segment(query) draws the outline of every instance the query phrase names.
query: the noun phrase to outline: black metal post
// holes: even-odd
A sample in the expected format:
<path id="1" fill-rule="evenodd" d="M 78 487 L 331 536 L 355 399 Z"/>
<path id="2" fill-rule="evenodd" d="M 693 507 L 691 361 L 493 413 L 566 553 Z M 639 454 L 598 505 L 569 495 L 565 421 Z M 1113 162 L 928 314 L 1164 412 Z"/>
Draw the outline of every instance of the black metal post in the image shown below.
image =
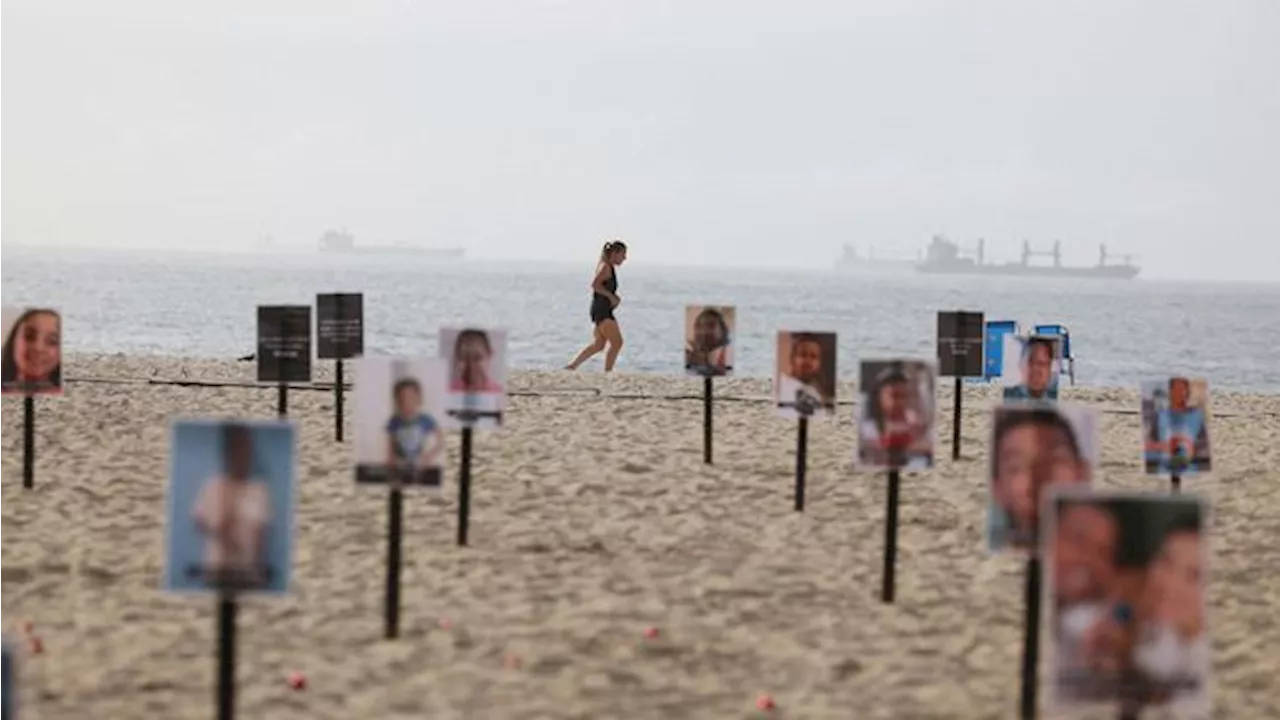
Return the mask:
<path id="1" fill-rule="evenodd" d="M 345 384 L 344 375 L 344 361 L 340 358 L 336 360 L 336 379 L 334 387 L 335 399 L 335 438 L 337 442 L 343 442 L 344 438 L 344 389 Z"/>
<path id="2" fill-rule="evenodd" d="M 956 377 L 953 404 L 952 456 L 953 461 L 958 461 L 960 457 L 962 415 L 963 377 Z"/>
<path id="3" fill-rule="evenodd" d="M 798 422 L 797 453 L 795 483 L 795 511 L 800 512 L 804 511 L 807 461 L 807 451 L 808 417 L 801 416 Z"/>
<path id="4" fill-rule="evenodd" d="M 23 489 L 32 489 L 34 485 L 35 439 L 34 431 L 35 427 L 35 416 L 34 397 L 27 394 L 24 398 L 24 444 L 23 467 Z"/>
<path id="5" fill-rule="evenodd" d="M 1025 577 L 1024 602 L 1025 606 L 1024 625 L 1024 641 L 1021 686 L 1021 720 L 1034 720 L 1037 713 L 1038 658 L 1040 621 L 1041 579 L 1041 560 L 1033 556 L 1027 562 Z"/>
<path id="6" fill-rule="evenodd" d="M 386 575 L 386 586 L 384 616 L 384 634 L 387 639 L 398 637 L 399 604 L 401 565 L 403 502 L 402 491 L 397 482 L 390 490 L 388 505 L 388 545 Z"/>
<path id="7" fill-rule="evenodd" d="M 233 720 L 235 712 L 236 621 L 237 609 L 237 601 L 234 595 L 222 594 L 218 601 L 218 627 L 219 637 L 217 703 L 217 720 Z"/>
<path id="8" fill-rule="evenodd" d="M 888 472 L 887 484 L 885 538 L 882 575 L 882 591 L 881 598 L 883 603 L 893 603 L 895 598 L 896 584 L 896 563 L 898 528 L 898 514 L 900 477 L 898 469 L 893 469 Z"/>
<path id="9" fill-rule="evenodd" d="M 472 427 L 468 425 L 462 428 L 461 462 L 459 484 L 459 496 L 457 542 L 458 546 L 466 546 L 468 541 L 471 471 L 472 441 Z"/>
<path id="10" fill-rule="evenodd" d="M 704 464 L 712 464 L 713 460 L 713 380 L 712 376 L 705 376 L 704 381 L 704 423 L 703 428 L 704 450 Z"/>

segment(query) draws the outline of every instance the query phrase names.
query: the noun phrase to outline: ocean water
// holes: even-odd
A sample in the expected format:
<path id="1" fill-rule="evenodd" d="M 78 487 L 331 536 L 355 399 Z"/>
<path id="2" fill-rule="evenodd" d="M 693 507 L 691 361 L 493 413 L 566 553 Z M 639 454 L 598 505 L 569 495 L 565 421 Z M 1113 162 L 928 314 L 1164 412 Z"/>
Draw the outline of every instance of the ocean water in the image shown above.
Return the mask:
<path id="1" fill-rule="evenodd" d="M 1058 322 L 1070 327 L 1079 385 L 1131 386 L 1152 375 L 1179 373 L 1207 376 L 1214 388 L 1280 393 L 1280 285 L 1197 284 L 1180 282 L 855 275 L 826 271 L 646 267 L 640 255 L 619 269 L 621 304 L 617 313 L 626 340 L 617 369 L 625 372 L 682 373 L 683 307 L 692 303 L 733 304 L 739 309 L 735 365 L 739 375 L 771 376 L 777 329 L 837 331 L 840 376 L 855 377 L 859 358 L 932 357 L 938 309 L 984 310 L 988 319 L 1017 319 L 1025 325 Z M 466 323 L 510 328 L 513 368 L 561 368 L 591 336 L 589 316 L 591 261 L 547 264 L 368 257 L 348 258 L 310 254 L 226 254 L 167 252 L 34 251 L 14 248 L 4 250 L 1 292 L 4 305 L 48 305 L 62 310 L 66 350 L 235 358 L 255 348 L 255 306 L 262 304 L 312 304 L 318 292 L 364 292 L 367 353 L 435 353 L 437 329 L 443 325 Z M 583 367 L 599 370 L 600 358 Z"/>

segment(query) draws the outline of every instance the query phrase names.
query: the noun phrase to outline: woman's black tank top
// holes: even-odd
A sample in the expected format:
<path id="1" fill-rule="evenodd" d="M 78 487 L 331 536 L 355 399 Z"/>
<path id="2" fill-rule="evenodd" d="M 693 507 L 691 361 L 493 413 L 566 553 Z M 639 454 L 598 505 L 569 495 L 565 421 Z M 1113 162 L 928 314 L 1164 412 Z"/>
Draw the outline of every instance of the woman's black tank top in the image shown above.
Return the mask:
<path id="1" fill-rule="evenodd" d="M 617 293 L 618 283 L 616 272 L 616 266 L 610 265 L 610 276 L 604 283 L 605 288 L 610 292 L 615 294 Z"/>
<path id="2" fill-rule="evenodd" d="M 598 292 L 593 292 L 590 314 L 593 322 L 598 323 L 613 317 L 612 304 L 608 297 Z M 618 285 L 616 270 L 611 264 L 609 277 L 603 282 L 604 290 L 616 294 Z"/>

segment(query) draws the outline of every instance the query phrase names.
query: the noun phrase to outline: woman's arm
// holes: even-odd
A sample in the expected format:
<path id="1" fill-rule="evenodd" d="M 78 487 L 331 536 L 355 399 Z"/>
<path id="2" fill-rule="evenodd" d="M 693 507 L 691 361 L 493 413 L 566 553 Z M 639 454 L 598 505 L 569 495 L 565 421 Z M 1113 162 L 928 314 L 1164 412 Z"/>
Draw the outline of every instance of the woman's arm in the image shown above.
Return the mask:
<path id="1" fill-rule="evenodd" d="M 609 276 L 609 264 L 601 262 L 598 267 L 591 286 L 594 292 L 607 298 L 615 305 L 620 304 L 620 298 L 605 287 L 605 283 Z"/>

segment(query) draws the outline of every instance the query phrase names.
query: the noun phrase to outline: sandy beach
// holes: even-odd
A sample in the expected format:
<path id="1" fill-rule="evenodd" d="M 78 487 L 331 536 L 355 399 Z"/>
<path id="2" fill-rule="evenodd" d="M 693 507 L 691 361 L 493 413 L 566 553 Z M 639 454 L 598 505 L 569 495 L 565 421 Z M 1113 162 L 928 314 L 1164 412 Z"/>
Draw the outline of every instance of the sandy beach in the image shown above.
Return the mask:
<path id="1" fill-rule="evenodd" d="M 988 557 L 983 546 L 987 420 L 995 395 L 990 388 L 967 388 L 962 461 L 950 461 L 951 380 L 940 389 L 938 463 L 930 472 L 903 475 L 896 605 L 878 601 L 884 528 L 885 477 L 855 468 L 853 407 L 843 403 L 837 419 L 810 427 L 807 512 L 792 510 L 797 426 L 774 416 L 767 379 L 718 380 L 715 425 L 715 465 L 702 463 L 700 380 L 581 372 L 516 373 L 505 429 L 476 436 L 469 548 L 456 547 L 458 437 L 451 432 L 444 494 L 411 491 L 406 499 L 400 639 L 382 640 L 387 491 L 354 485 L 350 447 L 333 441 L 333 394 L 292 391 L 288 407 L 301 432 L 293 593 L 286 598 L 246 598 L 239 613 L 238 711 L 243 718 L 1012 718 L 1017 712 L 1022 630 L 1023 563 L 1014 557 Z M 3 402 L 3 628 L 19 650 L 22 718 L 209 718 L 213 713 L 216 631 L 213 598 L 174 597 L 161 592 L 169 423 L 173 417 L 275 417 L 276 389 L 149 386 L 146 378 L 253 382 L 253 363 L 104 356 L 69 358 L 67 396 L 37 401 L 35 490 L 22 489 L 22 402 Z M 1211 507 L 1210 623 L 1213 650 L 1215 718 L 1263 718 L 1280 705 L 1275 669 L 1280 666 L 1280 396 L 1213 392 L 1214 475 L 1185 480 L 1183 489 L 1206 496 Z M 1101 486 L 1163 490 L 1167 483 L 1141 475 L 1136 390 L 1064 388 L 1062 399 L 1103 409 Z M 27 656 L 19 627 L 29 620 L 45 645 L 42 655 Z M 310 686 L 294 692 L 285 681 L 291 671 L 305 672 Z M 769 713 L 754 707 L 763 692 L 778 703 Z M 318 363 L 317 381 L 331 379 L 332 362 Z M 842 402 L 856 397 L 848 383 L 839 387 Z"/>

